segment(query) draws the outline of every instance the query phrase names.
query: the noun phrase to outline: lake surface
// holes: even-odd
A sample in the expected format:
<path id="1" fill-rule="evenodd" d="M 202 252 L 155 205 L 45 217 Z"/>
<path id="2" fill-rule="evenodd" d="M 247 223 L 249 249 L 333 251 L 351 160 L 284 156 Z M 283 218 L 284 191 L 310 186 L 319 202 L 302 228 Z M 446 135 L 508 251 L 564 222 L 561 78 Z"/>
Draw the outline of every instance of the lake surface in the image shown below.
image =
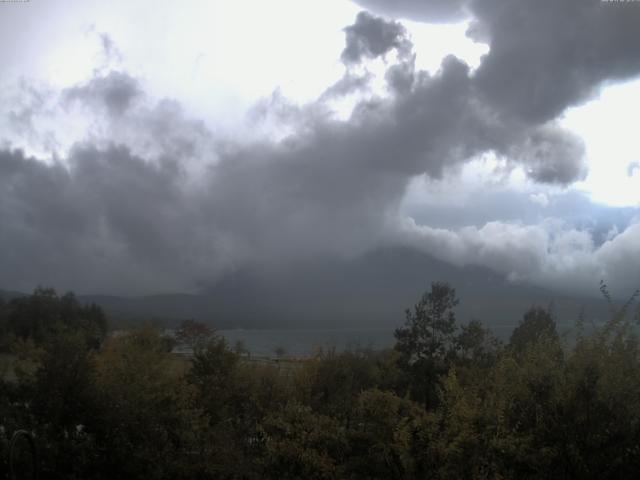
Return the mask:
<path id="1" fill-rule="evenodd" d="M 231 347 L 238 341 L 242 341 L 252 355 L 270 357 L 274 357 L 276 349 L 280 347 L 284 349 L 285 355 L 296 356 L 307 356 L 312 354 L 319 348 L 335 348 L 339 351 L 350 349 L 363 348 L 382 349 L 392 347 L 395 341 L 393 329 L 325 330 L 320 329 L 304 330 L 299 329 L 283 330 L 254 330 L 235 329 L 231 330 L 219 330 L 218 333 L 225 337 Z"/>

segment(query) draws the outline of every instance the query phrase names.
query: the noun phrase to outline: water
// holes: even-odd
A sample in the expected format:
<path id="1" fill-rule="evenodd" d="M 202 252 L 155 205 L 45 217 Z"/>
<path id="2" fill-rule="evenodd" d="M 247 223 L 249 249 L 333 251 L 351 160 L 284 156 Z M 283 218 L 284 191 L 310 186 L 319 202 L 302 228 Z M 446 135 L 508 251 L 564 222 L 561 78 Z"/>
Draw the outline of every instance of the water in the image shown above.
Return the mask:
<path id="1" fill-rule="evenodd" d="M 393 329 L 353 329 L 335 330 L 323 329 L 301 330 L 296 329 L 286 330 L 251 330 L 235 329 L 231 330 L 221 330 L 217 332 L 225 337 L 232 349 L 237 341 L 242 341 L 246 349 L 254 356 L 276 357 L 276 349 L 280 348 L 284 349 L 284 356 L 306 356 L 311 355 L 319 348 L 334 348 L 339 351 L 357 348 L 383 349 L 392 347 L 395 342 Z"/>

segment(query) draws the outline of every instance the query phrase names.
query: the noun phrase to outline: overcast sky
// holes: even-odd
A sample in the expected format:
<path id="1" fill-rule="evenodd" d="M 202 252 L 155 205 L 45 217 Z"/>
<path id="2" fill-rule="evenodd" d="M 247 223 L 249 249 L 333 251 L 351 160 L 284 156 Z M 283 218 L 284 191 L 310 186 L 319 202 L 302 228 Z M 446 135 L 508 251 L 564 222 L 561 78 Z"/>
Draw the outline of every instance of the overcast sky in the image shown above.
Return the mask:
<path id="1" fill-rule="evenodd" d="M 275 276 L 293 265 L 324 260 L 349 261 L 392 246 L 410 248 L 454 265 L 485 267 L 512 281 L 575 293 L 595 295 L 601 278 L 624 296 L 640 286 L 640 38 L 640 3 L 591 0 L 273 0 L 109 1 L 34 0 L 0 5 L 0 289 L 29 290 L 40 283 L 84 293 L 139 294 L 198 291 L 237 270 L 261 270 Z"/>

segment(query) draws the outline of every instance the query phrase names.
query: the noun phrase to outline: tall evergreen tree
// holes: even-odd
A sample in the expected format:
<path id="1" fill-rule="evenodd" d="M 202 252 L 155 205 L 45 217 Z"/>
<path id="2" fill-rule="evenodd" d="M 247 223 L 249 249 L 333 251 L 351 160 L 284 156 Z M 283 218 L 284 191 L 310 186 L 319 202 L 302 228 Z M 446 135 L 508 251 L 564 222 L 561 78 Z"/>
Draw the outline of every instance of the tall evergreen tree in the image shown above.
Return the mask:
<path id="1" fill-rule="evenodd" d="M 437 402 L 437 379 L 447 371 L 447 366 L 453 353 L 453 340 L 456 327 L 455 308 L 459 302 L 454 289 L 446 283 L 433 282 L 430 291 L 424 293 L 421 299 L 412 310 L 407 309 L 405 325 L 395 331 L 395 337 L 397 341 L 395 348 L 399 353 L 399 366 L 407 373 L 411 383 L 410 388 L 415 399 L 422 402 L 428 407 L 434 406 Z"/>

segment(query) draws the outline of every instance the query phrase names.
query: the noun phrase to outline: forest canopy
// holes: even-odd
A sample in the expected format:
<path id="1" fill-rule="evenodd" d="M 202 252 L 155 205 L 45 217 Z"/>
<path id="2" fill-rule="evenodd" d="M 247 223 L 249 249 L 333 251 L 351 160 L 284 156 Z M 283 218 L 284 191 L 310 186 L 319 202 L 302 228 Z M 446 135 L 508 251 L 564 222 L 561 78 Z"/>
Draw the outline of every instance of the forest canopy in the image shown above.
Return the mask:
<path id="1" fill-rule="evenodd" d="M 3 360 L 0 389 L 0 471 L 9 471 L 9 444 L 14 431 L 26 430 L 37 445 L 41 478 L 109 479 L 114 478 L 308 479 L 515 478 L 633 478 L 640 468 L 640 348 L 636 328 L 640 316 L 630 301 L 620 309 L 613 306 L 611 318 L 601 325 L 584 326 L 578 317 L 574 336 L 559 336 L 552 308 L 531 306 L 507 342 L 500 342 L 478 321 L 459 325 L 455 310 L 459 300 L 450 284 L 436 282 L 406 314 L 405 324 L 395 331 L 396 347 L 384 351 L 323 349 L 310 358 L 273 360 L 270 364 L 253 361 L 239 349 L 232 349 L 220 335 L 194 321 L 184 322 L 177 335 L 194 346 L 190 358 L 171 353 L 175 343 L 151 325 L 108 336 L 106 318 L 97 306 L 81 305 L 71 293 L 59 297 L 53 290 L 37 289 L 33 295 L 0 303 Z"/>

